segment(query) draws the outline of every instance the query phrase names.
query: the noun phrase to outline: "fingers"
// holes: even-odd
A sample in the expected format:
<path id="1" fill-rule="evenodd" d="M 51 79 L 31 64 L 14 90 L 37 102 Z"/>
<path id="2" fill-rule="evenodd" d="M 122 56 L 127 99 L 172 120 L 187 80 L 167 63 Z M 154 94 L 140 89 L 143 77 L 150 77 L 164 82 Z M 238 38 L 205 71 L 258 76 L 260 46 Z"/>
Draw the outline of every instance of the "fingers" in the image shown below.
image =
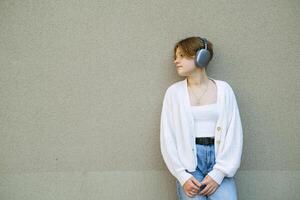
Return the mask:
<path id="1" fill-rule="evenodd" d="M 207 193 L 211 188 L 210 184 L 209 186 L 208 184 L 201 192 L 200 190 L 200 194 L 203 195 L 207 195 Z"/>
<path id="2" fill-rule="evenodd" d="M 192 189 L 190 189 L 186 191 L 185 192 L 188 197 L 193 197 L 198 193 L 194 191 L 198 191 L 197 190 L 190 188 Z"/>
<path id="3" fill-rule="evenodd" d="M 198 190 L 193 189 L 189 191 L 188 194 L 189 197 L 194 197 L 198 192 Z"/>
<path id="4" fill-rule="evenodd" d="M 190 197 L 194 197 L 195 195 L 199 193 L 199 192 L 200 187 L 198 186 L 202 184 L 196 179 L 197 178 L 192 177 L 191 178 L 186 186 L 186 195 Z"/>
<path id="5" fill-rule="evenodd" d="M 198 186 L 193 183 L 192 183 L 189 192 L 190 190 L 191 195 L 195 195 L 199 193 L 199 189 Z"/>
<path id="6" fill-rule="evenodd" d="M 208 183 L 206 187 L 201 191 L 200 192 L 199 194 L 202 195 L 209 195 L 213 193 L 214 193 L 218 186 L 211 183 Z"/>
<path id="7" fill-rule="evenodd" d="M 212 193 L 215 189 L 215 187 L 210 187 L 206 193 L 204 194 L 206 195 L 208 195 L 212 194 Z"/>
<path id="8" fill-rule="evenodd" d="M 201 195 L 210 195 L 213 193 L 214 193 L 218 186 L 215 182 L 206 177 L 201 181 L 203 182 L 199 182 L 196 178 L 192 177 L 191 178 L 185 188 L 186 194 L 187 196 L 192 197 L 193 197 L 198 194 Z M 206 186 L 202 189 L 201 191 L 201 186 Z"/>
<path id="9" fill-rule="evenodd" d="M 197 188 L 199 190 L 202 184 L 195 178 L 192 178 L 191 180 Z"/>
<path id="10" fill-rule="evenodd" d="M 212 194 L 216 191 L 217 187 L 215 188 L 206 195 L 211 195 Z"/>
<path id="11" fill-rule="evenodd" d="M 207 177 L 203 177 L 205 178 L 201 181 L 201 183 L 199 184 L 206 185 L 200 192 L 200 193 L 198 194 L 205 195 L 205 192 L 208 191 L 208 190 L 210 186 L 208 180 L 207 182 Z"/>

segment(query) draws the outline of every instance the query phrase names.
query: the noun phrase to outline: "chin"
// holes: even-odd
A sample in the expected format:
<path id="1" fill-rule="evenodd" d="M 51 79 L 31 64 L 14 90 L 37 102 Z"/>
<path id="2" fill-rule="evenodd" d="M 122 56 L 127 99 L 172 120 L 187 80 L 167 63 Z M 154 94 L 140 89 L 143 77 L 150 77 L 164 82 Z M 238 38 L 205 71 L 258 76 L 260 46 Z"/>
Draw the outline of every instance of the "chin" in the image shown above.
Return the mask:
<path id="1" fill-rule="evenodd" d="M 184 77 L 186 76 L 185 73 L 177 72 L 178 75 Z"/>

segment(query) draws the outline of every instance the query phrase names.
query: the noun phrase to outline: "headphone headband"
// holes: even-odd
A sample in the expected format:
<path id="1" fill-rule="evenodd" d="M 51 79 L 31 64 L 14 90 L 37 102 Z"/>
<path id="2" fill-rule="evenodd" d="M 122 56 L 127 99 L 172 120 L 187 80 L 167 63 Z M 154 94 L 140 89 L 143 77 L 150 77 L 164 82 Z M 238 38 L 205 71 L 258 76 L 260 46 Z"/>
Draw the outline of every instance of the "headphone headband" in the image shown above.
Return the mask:
<path id="1" fill-rule="evenodd" d="M 203 41 L 204 45 L 204 48 L 207 49 L 208 47 L 207 48 L 208 42 L 206 38 L 204 38 L 198 37 Z"/>

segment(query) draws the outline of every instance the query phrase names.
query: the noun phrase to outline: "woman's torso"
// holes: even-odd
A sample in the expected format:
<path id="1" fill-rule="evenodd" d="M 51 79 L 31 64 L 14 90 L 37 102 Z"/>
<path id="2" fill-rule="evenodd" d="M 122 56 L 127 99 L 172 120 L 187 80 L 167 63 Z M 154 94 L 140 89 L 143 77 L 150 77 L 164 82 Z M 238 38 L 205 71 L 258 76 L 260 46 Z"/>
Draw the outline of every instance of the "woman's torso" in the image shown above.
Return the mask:
<path id="1" fill-rule="evenodd" d="M 195 95 L 198 97 L 204 92 L 202 91 L 196 90 L 190 91 L 193 89 L 189 88 L 189 95 L 190 105 L 192 112 L 195 124 L 195 137 L 214 137 L 216 123 L 219 115 L 218 103 L 217 94 L 217 87 L 213 80 L 210 79 L 209 83 L 205 92 L 198 103 L 196 98 Z"/>
<path id="2" fill-rule="evenodd" d="M 215 104 L 211 104 L 200 106 L 191 106 L 192 114 L 193 114 L 195 129 L 195 137 L 214 137 L 215 135 L 215 130 L 216 124 L 219 114 L 218 103 L 213 103 Z"/>

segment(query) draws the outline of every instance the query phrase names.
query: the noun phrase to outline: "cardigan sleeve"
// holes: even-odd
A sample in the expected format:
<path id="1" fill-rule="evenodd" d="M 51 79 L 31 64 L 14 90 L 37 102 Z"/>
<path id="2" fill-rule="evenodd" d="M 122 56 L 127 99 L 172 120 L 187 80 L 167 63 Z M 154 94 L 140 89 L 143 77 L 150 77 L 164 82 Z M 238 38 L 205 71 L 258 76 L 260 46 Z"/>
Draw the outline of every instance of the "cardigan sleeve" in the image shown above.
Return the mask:
<path id="1" fill-rule="evenodd" d="M 225 176 L 224 172 L 221 171 L 216 168 L 215 168 L 209 172 L 208 175 L 215 181 L 220 185 L 223 180 Z"/>
<path id="2" fill-rule="evenodd" d="M 216 170 L 222 171 L 225 176 L 229 177 L 233 177 L 237 171 L 240 166 L 242 153 L 243 141 L 243 133 L 241 120 L 238 106 L 235 95 L 230 85 L 227 83 L 229 92 L 229 99 L 227 113 L 228 120 L 227 133 L 221 133 L 226 135 L 224 143 L 224 147 L 216 157 L 216 162 L 212 171 L 207 175 L 211 175 L 220 184 L 223 178 Z"/>
<path id="3" fill-rule="evenodd" d="M 184 183 L 193 175 L 186 171 L 179 158 L 177 151 L 176 140 L 172 118 L 171 98 L 167 90 L 165 95 L 164 97 L 161 114 L 160 131 L 160 144 L 162 156 L 165 163 L 167 167 L 170 172 L 180 183 L 183 187 Z"/>

